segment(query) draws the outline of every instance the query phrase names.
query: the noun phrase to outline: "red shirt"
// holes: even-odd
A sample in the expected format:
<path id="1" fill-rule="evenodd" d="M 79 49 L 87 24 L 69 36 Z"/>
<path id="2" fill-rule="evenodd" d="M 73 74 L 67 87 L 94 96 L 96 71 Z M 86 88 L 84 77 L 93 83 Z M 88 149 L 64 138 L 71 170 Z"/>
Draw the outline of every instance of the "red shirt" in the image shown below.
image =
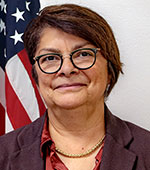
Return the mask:
<path id="1" fill-rule="evenodd" d="M 45 162 L 44 165 L 45 163 L 45 170 L 68 170 L 68 169 L 65 165 L 60 159 L 57 154 L 55 150 L 55 145 L 52 139 L 51 139 L 48 127 L 48 118 L 46 118 L 44 123 L 44 127 L 42 133 L 40 149 L 41 150 L 41 154 Z M 104 142 L 100 150 L 96 156 L 95 159 L 95 166 L 93 170 L 99 170 L 100 163 L 101 161 L 102 153 L 104 145 Z"/>

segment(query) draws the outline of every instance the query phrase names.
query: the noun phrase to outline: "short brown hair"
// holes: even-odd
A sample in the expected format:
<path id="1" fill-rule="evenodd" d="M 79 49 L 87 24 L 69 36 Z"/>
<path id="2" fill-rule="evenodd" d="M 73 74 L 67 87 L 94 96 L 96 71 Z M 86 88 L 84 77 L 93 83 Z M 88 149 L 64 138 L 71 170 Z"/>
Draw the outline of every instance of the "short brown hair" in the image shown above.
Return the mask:
<path id="1" fill-rule="evenodd" d="M 82 38 L 88 41 L 97 47 L 101 49 L 101 53 L 103 56 L 108 62 L 108 74 L 109 74 L 111 78 L 109 86 L 105 95 L 108 96 L 118 79 L 119 73 L 122 72 L 122 65 L 120 61 L 120 56 L 117 44 L 112 31 L 110 27 L 103 17 L 102 17 L 95 12 L 88 8 L 73 4 L 62 4 L 64 5 L 59 5 L 49 6 L 43 9 L 40 13 L 38 17 L 32 20 L 30 24 L 28 26 L 24 34 L 24 45 L 29 57 L 29 60 L 33 66 L 34 62 L 33 58 L 35 55 L 36 50 L 39 43 L 41 34 L 43 29 L 47 27 L 52 27 L 61 30 L 65 32 Z"/>

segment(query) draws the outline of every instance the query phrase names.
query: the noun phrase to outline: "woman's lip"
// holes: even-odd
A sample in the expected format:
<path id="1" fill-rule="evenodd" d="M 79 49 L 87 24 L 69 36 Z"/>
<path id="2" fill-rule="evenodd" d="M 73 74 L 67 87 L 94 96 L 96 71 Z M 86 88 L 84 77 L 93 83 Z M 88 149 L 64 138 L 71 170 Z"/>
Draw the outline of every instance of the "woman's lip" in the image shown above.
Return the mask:
<path id="1" fill-rule="evenodd" d="M 66 88 L 70 88 L 77 87 L 86 86 L 86 84 L 80 83 L 76 83 L 72 84 L 63 84 L 56 87 L 54 89 Z"/>

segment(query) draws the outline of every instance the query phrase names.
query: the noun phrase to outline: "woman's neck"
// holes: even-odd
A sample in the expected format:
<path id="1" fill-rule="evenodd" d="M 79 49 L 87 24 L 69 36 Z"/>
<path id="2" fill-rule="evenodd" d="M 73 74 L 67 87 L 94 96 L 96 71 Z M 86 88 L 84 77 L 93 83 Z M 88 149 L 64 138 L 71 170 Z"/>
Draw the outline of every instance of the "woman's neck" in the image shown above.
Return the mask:
<path id="1" fill-rule="evenodd" d="M 89 129 L 104 123 L 104 104 L 99 105 L 99 103 L 96 107 L 96 104 L 94 107 L 89 105 L 79 106 L 81 107 L 70 109 L 66 109 L 58 107 L 56 107 L 48 108 L 48 110 L 49 124 L 55 127 L 56 129 L 71 132 L 85 131 Z"/>
<path id="2" fill-rule="evenodd" d="M 64 141 L 69 142 L 69 139 L 71 142 L 76 141 L 80 141 L 84 143 L 85 140 L 86 144 L 88 141 L 92 139 L 93 143 L 95 143 L 105 134 L 104 115 L 104 104 L 93 107 L 88 106 L 84 106 L 74 109 L 68 109 L 70 110 L 54 107 L 56 108 L 48 109 L 49 123 L 49 128 L 50 134 L 53 140 L 56 141 Z"/>

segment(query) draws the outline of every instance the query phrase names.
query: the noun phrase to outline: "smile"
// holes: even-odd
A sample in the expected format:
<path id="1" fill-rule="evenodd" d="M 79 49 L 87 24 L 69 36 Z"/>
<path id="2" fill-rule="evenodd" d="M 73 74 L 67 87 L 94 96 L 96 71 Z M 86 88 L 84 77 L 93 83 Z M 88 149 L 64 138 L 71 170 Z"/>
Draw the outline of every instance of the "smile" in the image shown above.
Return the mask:
<path id="1" fill-rule="evenodd" d="M 75 83 L 71 84 L 64 84 L 60 85 L 55 88 L 54 87 L 54 91 L 56 89 L 64 89 L 65 90 L 70 89 L 74 89 L 79 88 L 84 86 L 88 86 L 86 84 L 78 83 Z"/>

